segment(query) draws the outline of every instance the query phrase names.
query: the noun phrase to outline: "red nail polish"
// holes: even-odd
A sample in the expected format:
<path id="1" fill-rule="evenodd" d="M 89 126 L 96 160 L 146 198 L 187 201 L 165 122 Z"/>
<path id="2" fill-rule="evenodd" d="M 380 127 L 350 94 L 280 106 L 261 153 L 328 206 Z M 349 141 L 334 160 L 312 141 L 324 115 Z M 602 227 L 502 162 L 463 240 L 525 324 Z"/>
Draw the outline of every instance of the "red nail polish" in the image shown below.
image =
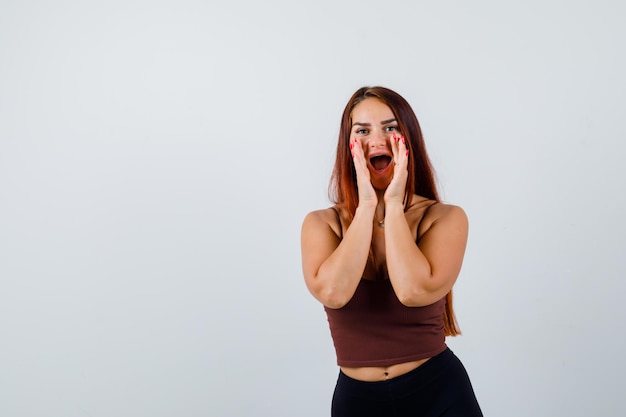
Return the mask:
<path id="1" fill-rule="evenodd" d="M 405 155 L 408 156 L 409 152 L 407 149 Z"/>

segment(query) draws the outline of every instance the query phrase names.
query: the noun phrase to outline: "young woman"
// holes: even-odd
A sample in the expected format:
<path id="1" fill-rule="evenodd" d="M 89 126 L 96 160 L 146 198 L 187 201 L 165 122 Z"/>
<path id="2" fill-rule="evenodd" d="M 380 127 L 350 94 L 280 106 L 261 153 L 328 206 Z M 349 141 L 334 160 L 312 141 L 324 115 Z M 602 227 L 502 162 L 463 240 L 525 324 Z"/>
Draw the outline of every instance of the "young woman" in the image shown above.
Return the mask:
<path id="1" fill-rule="evenodd" d="M 330 189 L 335 205 L 327 209 L 310 212 L 304 220 L 302 230 L 302 264 L 306 284 L 312 295 L 324 305 L 340 368 L 339 375 L 332 402 L 332 416 L 413 416 L 483 416 L 466 372 L 460 361 L 446 346 L 445 337 L 459 334 L 452 306 L 451 291 L 461 268 L 468 234 L 468 220 L 462 208 L 440 202 L 435 185 L 434 176 L 417 119 L 409 104 L 398 93 L 383 87 L 364 87 L 354 92 L 342 115 L 336 159 Z"/>

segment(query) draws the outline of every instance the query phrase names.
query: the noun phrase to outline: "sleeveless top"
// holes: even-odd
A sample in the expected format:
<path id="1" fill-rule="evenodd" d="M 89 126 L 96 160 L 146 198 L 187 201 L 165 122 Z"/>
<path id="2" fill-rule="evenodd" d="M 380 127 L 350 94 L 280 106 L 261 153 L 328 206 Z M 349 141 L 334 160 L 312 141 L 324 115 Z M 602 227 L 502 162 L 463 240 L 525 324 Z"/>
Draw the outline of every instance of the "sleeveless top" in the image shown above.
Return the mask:
<path id="1" fill-rule="evenodd" d="M 338 309 L 325 308 L 339 366 L 353 367 L 386 366 L 429 358 L 443 352 L 446 348 L 443 317 L 446 300 L 446 296 L 431 305 L 420 307 L 407 307 L 400 302 L 395 293 L 389 279 L 377 280 L 361 279 L 352 299 L 344 306 Z"/>
<path id="2" fill-rule="evenodd" d="M 446 301 L 445 297 L 431 305 L 422 307 L 406 307 L 398 299 L 389 280 L 371 280 L 361 279 L 353 298 L 343 307 L 338 309 L 325 308 L 339 366 L 353 367 L 386 366 L 433 357 L 446 349 L 443 316 Z"/>

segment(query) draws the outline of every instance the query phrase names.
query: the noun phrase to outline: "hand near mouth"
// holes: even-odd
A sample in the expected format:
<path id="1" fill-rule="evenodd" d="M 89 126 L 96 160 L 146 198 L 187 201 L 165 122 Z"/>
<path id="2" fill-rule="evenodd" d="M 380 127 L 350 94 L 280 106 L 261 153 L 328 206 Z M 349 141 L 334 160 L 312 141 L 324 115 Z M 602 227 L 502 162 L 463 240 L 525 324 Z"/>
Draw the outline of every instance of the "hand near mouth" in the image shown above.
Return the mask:
<path id="1" fill-rule="evenodd" d="M 357 178 L 357 186 L 358 190 L 359 206 L 366 207 L 377 207 L 378 199 L 374 188 L 371 183 L 370 176 L 370 172 L 367 165 L 367 161 L 364 154 L 362 144 L 358 138 L 353 138 L 350 143 L 350 147 Z"/>
<path id="2" fill-rule="evenodd" d="M 391 145 L 393 156 L 394 170 L 392 179 L 384 194 L 384 200 L 386 204 L 395 203 L 403 204 L 404 203 L 406 184 L 408 176 L 408 150 L 404 136 L 398 136 L 394 134 L 391 140 Z"/>

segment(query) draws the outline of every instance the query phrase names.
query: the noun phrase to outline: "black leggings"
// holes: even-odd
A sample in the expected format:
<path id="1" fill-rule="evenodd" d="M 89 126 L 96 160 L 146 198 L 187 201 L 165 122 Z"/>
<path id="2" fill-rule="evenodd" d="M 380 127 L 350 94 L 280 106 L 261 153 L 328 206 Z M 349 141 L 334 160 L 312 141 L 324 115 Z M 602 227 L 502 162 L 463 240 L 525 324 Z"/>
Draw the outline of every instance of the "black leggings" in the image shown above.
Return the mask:
<path id="1" fill-rule="evenodd" d="M 417 368 L 405 374 L 389 380 L 377 382 L 366 382 L 352 379 L 340 371 L 332 402 L 332 417 L 366 417 L 370 416 L 403 417 L 433 417 L 437 416 L 454 417 L 479 417 L 483 415 L 477 401 L 465 368 L 451 350 L 447 349 Z"/>

